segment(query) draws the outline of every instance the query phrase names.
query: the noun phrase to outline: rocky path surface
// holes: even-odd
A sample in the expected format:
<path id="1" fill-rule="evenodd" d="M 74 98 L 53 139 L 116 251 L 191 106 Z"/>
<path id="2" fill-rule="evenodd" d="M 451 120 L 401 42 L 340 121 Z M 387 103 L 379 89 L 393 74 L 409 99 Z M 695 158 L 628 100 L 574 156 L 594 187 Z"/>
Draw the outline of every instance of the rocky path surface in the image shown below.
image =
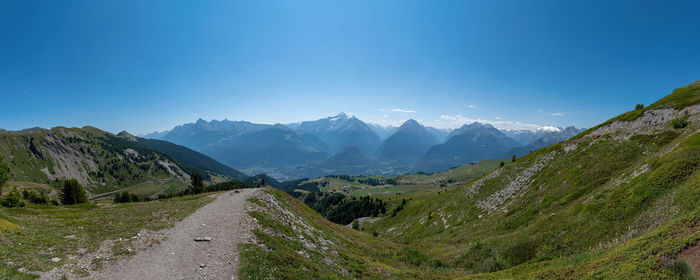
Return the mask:
<path id="1" fill-rule="evenodd" d="M 261 189 L 242 189 L 237 193 L 233 191 L 220 194 L 217 198 L 171 228 L 162 232 L 166 237 L 165 241 L 158 245 L 144 251 L 140 251 L 133 257 L 107 266 L 101 271 L 91 274 L 88 279 L 237 279 L 238 255 L 237 248 L 238 244 L 251 242 L 254 223 L 246 212 L 245 205 L 248 198 L 255 196 Z M 194 241 L 197 239 L 206 239 L 202 241 Z"/>

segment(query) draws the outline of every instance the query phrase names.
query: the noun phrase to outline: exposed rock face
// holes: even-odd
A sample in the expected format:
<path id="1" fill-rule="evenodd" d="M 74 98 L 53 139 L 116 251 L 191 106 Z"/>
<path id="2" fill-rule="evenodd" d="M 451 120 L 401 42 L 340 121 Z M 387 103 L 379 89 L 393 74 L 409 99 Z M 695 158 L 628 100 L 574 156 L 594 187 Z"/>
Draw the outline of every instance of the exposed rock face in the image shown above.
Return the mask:
<path id="1" fill-rule="evenodd" d="M 485 199 L 477 202 L 477 206 L 490 213 L 505 202 L 507 200 L 523 189 L 529 186 L 532 181 L 532 178 L 542 170 L 548 163 L 552 159 L 556 156 L 556 152 L 552 152 L 542 156 L 534 163 L 528 167 L 507 178 L 508 184 L 503 188 L 497 191 Z"/>
<path id="2" fill-rule="evenodd" d="M 0 134 L 0 152 L 8 158 L 11 180 L 15 182 L 29 182 L 45 185 L 47 189 L 53 189 L 49 184 L 55 183 L 54 181 L 74 178 L 90 193 L 107 193 L 107 189 L 119 189 L 154 180 L 162 181 L 172 179 L 189 182 L 190 178 L 188 174 L 192 166 L 179 166 L 172 156 L 149 149 L 129 139 L 127 133 L 122 133 L 121 137 L 93 128 L 70 128 L 59 127 L 49 130 L 44 130 L 27 134 Z"/>
<path id="3" fill-rule="evenodd" d="M 669 108 L 645 111 L 643 115 L 633 121 L 627 122 L 618 120 L 597 129 L 585 136 L 588 138 L 609 135 L 617 139 L 627 139 L 636 134 L 649 134 L 668 126 L 673 119 L 689 116 L 690 122 L 700 119 L 700 103 L 680 110 Z"/>
<path id="4" fill-rule="evenodd" d="M 70 145 L 54 134 L 46 134 L 43 138 L 43 147 L 36 150 L 43 150 L 42 154 L 47 154 L 48 159 L 52 161 L 53 165 L 53 171 L 48 168 L 41 169 L 47 176 L 49 180 L 70 178 L 74 178 L 78 180 L 80 184 L 85 186 L 94 184 L 87 172 L 95 172 L 98 168 L 91 155 L 85 154 L 73 145 Z"/>

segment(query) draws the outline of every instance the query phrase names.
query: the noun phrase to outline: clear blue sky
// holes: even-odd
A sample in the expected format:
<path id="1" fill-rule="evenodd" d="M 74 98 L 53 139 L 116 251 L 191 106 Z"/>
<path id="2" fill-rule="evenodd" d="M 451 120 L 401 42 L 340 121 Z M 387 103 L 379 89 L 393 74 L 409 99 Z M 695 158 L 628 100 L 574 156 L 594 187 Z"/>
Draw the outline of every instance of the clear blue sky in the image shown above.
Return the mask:
<path id="1" fill-rule="evenodd" d="M 200 118 L 240 120 L 269 123 L 301 121 L 349 112 L 368 122 L 395 123 L 410 117 L 431 125 L 447 127 L 478 119 L 506 126 L 521 126 L 525 124 L 590 127 L 642 103 L 649 104 L 676 88 L 700 79 L 700 2 L 694 1 L 349 1 L 111 1 L 0 1 L 0 127 L 12 130 L 35 126 L 95 126 L 115 133 L 124 129 L 136 134 L 165 129 Z"/>

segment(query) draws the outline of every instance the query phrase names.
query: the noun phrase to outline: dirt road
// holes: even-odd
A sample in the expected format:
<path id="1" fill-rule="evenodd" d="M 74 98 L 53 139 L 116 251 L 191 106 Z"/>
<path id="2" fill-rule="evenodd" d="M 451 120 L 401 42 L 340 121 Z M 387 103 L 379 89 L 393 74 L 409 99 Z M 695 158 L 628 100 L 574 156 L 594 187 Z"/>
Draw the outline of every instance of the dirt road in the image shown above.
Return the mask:
<path id="1" fill-rule="evenodd" d="M 159 245 L 140 252 L 131 258 L 107 266 L 101 271 L 91 275 L 86 279 L 146 279 L 150 280 L 161 279 L 237 279 L 238 254 L 237 249 L 238 244 L 249 242 L 252 238 L 252 219 L 246 214 L 245 207 L 246 200 L 256 194 L 261 189 L 242 189 L 239 193 L 231 192 L 220 194 L 216 199 L 163 233 L 167 236 L 166 240 Z M 197 242 L 194 238 L 211 238 L 211 240 Z"/>

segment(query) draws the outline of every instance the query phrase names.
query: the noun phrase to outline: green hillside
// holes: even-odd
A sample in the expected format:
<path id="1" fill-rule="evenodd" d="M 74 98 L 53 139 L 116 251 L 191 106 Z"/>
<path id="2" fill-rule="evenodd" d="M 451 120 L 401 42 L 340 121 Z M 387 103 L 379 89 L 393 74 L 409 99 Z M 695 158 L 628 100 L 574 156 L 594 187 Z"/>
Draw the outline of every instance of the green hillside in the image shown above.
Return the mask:
<path id="1" fill-rule="evenodd" d="M 677 256 L 699 251 L 700 229 L 700 114 L 700 84 L 695 83 L 678 90 L 641 112 L 637 118 L 617 117 L 568 141 L 543 148 L 471 182 L 439 192 L 404 195 L 409 201 L 394 217 L 387 215 L 374 222 L 363 225 L 364 232 L 343 233 L 333 230 L 336 225 L 318 224 L 331 238 L 347 238 L 349 243 L 335 242 L 338 251 L 350 250 L 371 264 L 381 262 L 379 273 L 389 278 L 404 273 L 420 278 L 551 279 L 683 279 L 682 268 L 700 264 L 698 259 L 679 260 Z M 370 233 L 385 241 L 383 246 L 397 246 L 399 252 L 388 250 L 380 254 L 360 245 L 375 238 Z M 318 264 L 318 270 L 338 271 L 329 265 Z M 275 241 L 258 235 L 267 244 Z M 357 271 L 373 270 L 372 264 Z M 282 274 L 282 278 L 297 278 L 290 274 Z M 295 206 L 298 211 L 311 211 L 300 206 Z M 371 274 L 350 275 L 364 277 Z M 339 255 L 351 257 L 351 253 Z"/>
<path id="2" fill-rule="evenodd" d="M 390 177 L 380 176 L 342 175 L 324 176 L 326 177 L 285 182 L 281 189 L 292 192 L 294 189 L 309 190 L 309 187 L 316 188 L 321 192 L 340 193 L 351 196 L 363 196 L 368 195 L 379 197 L 392 196 L 430 192 L 436 192 L 455 187 L 479 177 L 498 168 L 501 162 L 510 163 L 510 160 L 485 160 L 477 163 L 464 165 L 440 172 L 430 174 L 422 173 L 413 173 Z"/>
<path id="3" fill-rule="evenodd" d="M 42 189 L 53 194 L 64 179 L 75 178 L 93 195 L 105 195 L 118 190 L 125 189 L 143 196 L 154 196 L 160 193 L 178 192 L 189 184 L 189 174 L 196 172 L 211 180 L 245 176 L 235 170 L 224 166 L 210 158 L 185 148 L 162 141 L 152 141 L 136 138 L 126 133 L 115 135 L 92 127 L 74 128 L 57 127 L 50 130 L 37 130 L 26 133 L 0 134 L 0 153 L 5 156 L 4 162 L 9 166 L 10 179 L 6 191 L 15 187 L 35 189 Z"/>

